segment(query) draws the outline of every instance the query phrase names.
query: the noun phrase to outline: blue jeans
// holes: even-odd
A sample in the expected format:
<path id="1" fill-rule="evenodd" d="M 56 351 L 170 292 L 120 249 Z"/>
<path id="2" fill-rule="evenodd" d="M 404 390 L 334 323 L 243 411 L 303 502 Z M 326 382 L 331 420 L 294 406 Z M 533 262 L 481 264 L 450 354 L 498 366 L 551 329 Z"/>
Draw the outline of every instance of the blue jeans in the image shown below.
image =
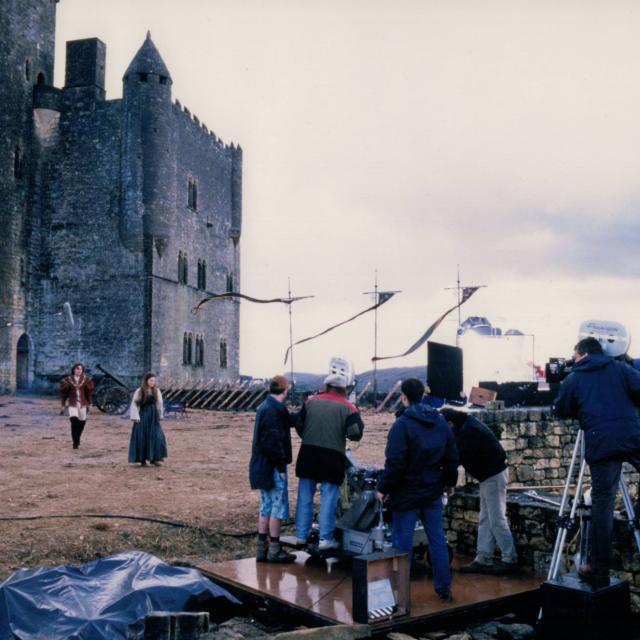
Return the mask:
<path id="1" fill-rule="evenodd" d="M 413 537 L 416 521 L 420 519 L 427 534 L 433 574 L 434 588 L 437 593 L 445 593 L 449 591 L 451 586 L 451 575 L 448 550 L 442 522 L 442 499 L 439 497 L 428 506 L 406 511 L 393 511 L 393 518 L 392 542 L 395 549 L 408 553 L 410 560 L 412 556 L 413 542 Z"/>
<path id="2" fill-rule="evenodd" d="M 318 483 L 312 479 L 304 478 L 299 478 L 296 512 L 296 534 L 299 539 L 306 540 L 311 528 L 313 517 L 313 501 Z M 320 482 L 320 503 L 319 526 L 321 540 L 333 540 L 336 510 L 339 494 L 339 485 L 326 482 Z"/>

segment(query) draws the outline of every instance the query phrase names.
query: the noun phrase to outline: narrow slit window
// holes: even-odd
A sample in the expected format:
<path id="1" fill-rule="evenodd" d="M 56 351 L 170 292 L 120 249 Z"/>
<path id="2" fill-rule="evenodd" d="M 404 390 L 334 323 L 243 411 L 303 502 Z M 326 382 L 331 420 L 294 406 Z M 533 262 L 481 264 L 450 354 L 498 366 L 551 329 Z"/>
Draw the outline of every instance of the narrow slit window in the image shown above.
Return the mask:
<path id="1" fill-rule="evenodd" d="M 220 339 L 220 369 L 227 369 L 227 342 L 225 338 Z"/>

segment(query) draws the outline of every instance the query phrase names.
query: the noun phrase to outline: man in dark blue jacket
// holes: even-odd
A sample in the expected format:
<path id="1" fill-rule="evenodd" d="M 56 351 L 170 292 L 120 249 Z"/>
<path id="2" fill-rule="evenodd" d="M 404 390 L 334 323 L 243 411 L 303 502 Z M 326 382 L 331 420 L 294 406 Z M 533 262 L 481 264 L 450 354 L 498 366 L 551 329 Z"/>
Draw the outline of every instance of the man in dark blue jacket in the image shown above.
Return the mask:
<path id="1" fill-rule="evenodd" d="M 406 410 L 396 419 L 389 432 L 385 455 L 385 467 L 378 484 L 379 499 L 385 499 L 393 514 L 392 542 L 396 549 L 412 554 L 414 529 L 417 519 L 421 520 L 428 538 L 435 589 L 442 601 L 451 601 L 451 578 L 448 550 L 442 522 L 442 497 L 445 490 L 451 495 L 457 480 L 458 453 L 451 429 L 437 411 L 421 403 L 425 388 L 420 380 L 413 378 L 404 381 L 401 386 L 401 400 Z"/>
<path id="2" fill-rule="evenodd" d="M 467 472 L 479 482 L 480 507 L 476 557 L 472 562 L 461 567 L 460 573 L 512 573 L 517 571 L 517 555 L 512 534 L 506 516 L 506 500 L 508 477 L 506 454 L 497 437 L 484 423 L 472 415 L 450 408 L 445 408 L 440 411 L 453 430 L 459 452 L 460 462 Z M 501 551 L 501 562 L 493 563 L 496 544 Z"/>
<path id="3" fill-rule="evenodd" d="M 256 560 L 260 562 L 289 563 L 295 561 L 295 555 L 289 553 L 282 548 L 280 541 L 281 521 L 289 517 L 287 473 L 287 465 L 292 462 L 292 449 L 290 429 L 293 425 L 293 420 L 284 404 L 288 389 L 288 381 L 286 377 L 278 375 L 273 377 L 270 383 L 270 394 L 258 408 L 256 413 L 249 470 L 249 475 L 251 488 L 260 490 L 260 511 L 258 523 L 258 542 Z"/>
<path id="4" fill-rule="evenodd" d="M 554 404 L 555 413 L 562 418 L 578 418 L 585 440 L 585 457 L 591 472 L 592 517 L 591 566 L 582 566 L 579 573 L 583 579 L 597 586 L 603 586 L 609 584 L 609 574 L 614 503 L 623 460 L 640 469 L 640 422 L 638 418 L 638 407 L 640 403 L 640 371 L 604 355 L 600 343 L 594 338 L 589 337 L 579 341 L 575 348 L 573 372 L 562 383 L 559 394 Z"/>

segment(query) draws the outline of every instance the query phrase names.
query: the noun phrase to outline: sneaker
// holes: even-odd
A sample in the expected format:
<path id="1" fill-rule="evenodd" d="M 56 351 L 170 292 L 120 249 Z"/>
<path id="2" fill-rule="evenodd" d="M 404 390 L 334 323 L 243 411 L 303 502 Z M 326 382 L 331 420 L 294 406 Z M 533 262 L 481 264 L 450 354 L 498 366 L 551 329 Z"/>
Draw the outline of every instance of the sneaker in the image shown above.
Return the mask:
<path id="1" fill-rule="evenodd" d="M 453 601 L 453 598 L 450 590 L 445 591 L 437 592 L 438 597 L 441 602 L 445 603 L 449 603 Z"/>
<path id="2" fill-rule="evenodd" d="M 494 565 L 482 563 L 476 560 L 469 563 L 460 567 L 458 571 L 461 573 L 472 574 L 494 574 Z"/>
<path id="3" fill-rule="evenodd" d="M 335 549 L 339 549 L 340 545 L 335 539 L 327 540 L 322 538 L 319 542 L 318 547 L 319 551 L 325 551 Z"/>
<path id="4" fill-rule="evenodd" d="M 294 562 L 296 560 L 296 556 L 286 551 L 279 542 L 274 543 L 269 543 L 266 561 L 270 563 L 286 564 Z"/>
<path id="5" fill-rule="evenodd" d="M 301 547 L 305 547 L 307 544 L 307 540 L 305 539 L 300 538 L 296 538 L 296 546 Z"/>

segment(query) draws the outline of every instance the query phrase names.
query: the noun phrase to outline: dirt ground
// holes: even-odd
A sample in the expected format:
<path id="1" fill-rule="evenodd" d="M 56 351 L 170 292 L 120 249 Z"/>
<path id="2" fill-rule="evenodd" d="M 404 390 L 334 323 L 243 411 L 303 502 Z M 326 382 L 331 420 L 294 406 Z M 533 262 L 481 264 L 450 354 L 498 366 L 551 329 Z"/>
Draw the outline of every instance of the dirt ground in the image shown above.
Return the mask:
<path id="1" fill-rule="evenodd" d="M 131 423 L 126 417 L 108 416 L 92 408 L 79 450 L 72 450 L 68 417 L 59 415 L 59 401 L 54 397 L 0 396 L 0 582 L 17 568 L 83 562 L 129 549 L 143 549 L 169 562 L 195 556 L 218 560 L 246 557 L 253 555 L 259 495 L 249 489 L 247 473 L 254 413 L 190 411 L 185 418 L 163 420 L 163 428 L 167 437 L 169 456 L 161 468 L 127 464 L 127 456 Z M 353 448 L 360 463 L 379 466 L 383 463 L 387 431 L 393 419 L 391 414 L 362 414 L 366 426 L 364 439 Z M 155 518 L 190 525 L 183 528 L 125 518 L 89 517 L 85 514 Z M 291 516 L 294 512 L 297 485 L 295 477 L 290 477 Z M 294 460 L 300 440 L 294 432 Z"/>

